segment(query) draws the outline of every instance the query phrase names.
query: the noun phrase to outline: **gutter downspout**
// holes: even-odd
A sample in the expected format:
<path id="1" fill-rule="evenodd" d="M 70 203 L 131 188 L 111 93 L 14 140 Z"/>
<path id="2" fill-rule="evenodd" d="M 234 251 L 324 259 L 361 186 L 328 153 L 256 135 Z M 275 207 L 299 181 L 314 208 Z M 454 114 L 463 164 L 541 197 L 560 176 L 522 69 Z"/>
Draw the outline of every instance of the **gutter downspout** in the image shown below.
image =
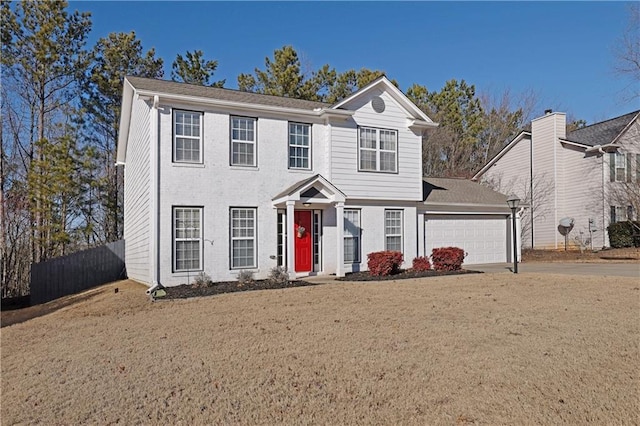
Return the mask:
<path id="1" fill-rule="evenodd" d="M 605 226 L 606 210 L 605 177 L 606 173 L 605 162 L 605 152 L 602 146 L 598 145 L 598 151 L 601 155 L 601 166 L 602 188 L 602 223 L 601 228 L 602 232 L 602 247 L 606 246 L 606 230 Z"/>
<path id="2" fill-rule="evenodd" d="M 154 291 L 162 287 L 159 281 L 159 233 L 160 231 L 159 220 L 159 151 L 160 137 L 158 129 L 159 123 L 158 111 L 159 101 L 159 96 L 154 94 L 151 112 L 150 158 L 151 164 L 150 163 L 151 210 L 150 214 L 151 230 L 151 245 L 150 268 L 150 275 L 152 286 L 145 292 L 149 295 L 152 295 Z"/>

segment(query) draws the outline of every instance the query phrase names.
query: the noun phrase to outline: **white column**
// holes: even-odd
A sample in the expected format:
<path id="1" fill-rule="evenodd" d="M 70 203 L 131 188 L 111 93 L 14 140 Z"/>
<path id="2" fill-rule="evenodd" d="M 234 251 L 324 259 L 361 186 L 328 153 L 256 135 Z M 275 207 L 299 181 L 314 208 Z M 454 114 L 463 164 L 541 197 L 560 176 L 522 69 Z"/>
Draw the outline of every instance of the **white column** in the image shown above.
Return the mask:
<path id="1" fill-rule="evenodd" d="M 342 277 L 345 275 L 344 268 L 344 202 L 337 202 L 335 206 L 336 210 L 336 233 L 337 237 L 336 246 L 337 259 L 336 268 L 336 277 Z"/>
<path id="2" fill-rule="evenodd" d="M 295 244 L 294 221 L 294 211 L 295 201 L 286 201 L 286 239 L 287 267 L 290 279 L 295 279 Z"/>
<path id="3" fill-rule="evenodd" d="M 520 263 L 522 256 L 522 214 L 524 210 L 520 209 L 516 214 L 516 237 L 515 235 L 517 247 L 517 258 Z"/>
<path id="4" fill-rule="evenodd" d="M 418 213 L 417 216 L 417 256 L 425 256 L 425 222 L 424 213 Z"/>

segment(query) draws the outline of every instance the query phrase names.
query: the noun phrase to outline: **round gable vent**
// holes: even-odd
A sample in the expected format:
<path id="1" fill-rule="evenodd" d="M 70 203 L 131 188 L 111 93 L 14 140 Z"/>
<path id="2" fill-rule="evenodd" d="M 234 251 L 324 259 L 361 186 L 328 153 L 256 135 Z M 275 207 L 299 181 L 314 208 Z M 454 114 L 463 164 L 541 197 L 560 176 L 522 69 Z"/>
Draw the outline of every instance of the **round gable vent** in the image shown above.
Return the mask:
<path id="1" fill-rule="evenodd" d="M 372 107 L 375 112 L 380 113 L 384 112 L 385 108 L 385 103 L 384 101 L 381 97 L 377 96 L 373 98 L 372 97 L 371 103 Z"/>

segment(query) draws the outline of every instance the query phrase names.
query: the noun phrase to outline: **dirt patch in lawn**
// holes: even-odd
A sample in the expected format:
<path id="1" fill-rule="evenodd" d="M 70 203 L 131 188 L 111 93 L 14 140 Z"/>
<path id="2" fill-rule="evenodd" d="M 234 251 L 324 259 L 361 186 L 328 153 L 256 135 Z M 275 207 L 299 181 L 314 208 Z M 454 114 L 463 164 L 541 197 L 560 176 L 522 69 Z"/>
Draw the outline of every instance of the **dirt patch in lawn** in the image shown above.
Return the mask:
<path id="1" fill-rule="evenodd" d="M 152 303 L 140 285 L 127 281 L 103 287 L 101 292 L 46 315 L 1 329 L 2 424 L 301 424 L 559 424 L 635 424 L 640 416 L 639 396 L 640 286 L 636 278 L 522 274 L 475 274 L 382 282 L 344 282 L 277 290 L 244 292 L 203 298 Z"/>
<path id="2" fill-rule="evenodd" d="M 578 250 L 570 250 L 566 251 L 562 249 L 558 250 L 536 250 L 526 249 L 522 251 L 522 261 L 525 262 L 622 262 L 626 263 L 628 262 L 635 263 L 640 262 L 640 248 L 632 248 L 607 249 L 596 251 L 587 251 L 581 252 Z"/>

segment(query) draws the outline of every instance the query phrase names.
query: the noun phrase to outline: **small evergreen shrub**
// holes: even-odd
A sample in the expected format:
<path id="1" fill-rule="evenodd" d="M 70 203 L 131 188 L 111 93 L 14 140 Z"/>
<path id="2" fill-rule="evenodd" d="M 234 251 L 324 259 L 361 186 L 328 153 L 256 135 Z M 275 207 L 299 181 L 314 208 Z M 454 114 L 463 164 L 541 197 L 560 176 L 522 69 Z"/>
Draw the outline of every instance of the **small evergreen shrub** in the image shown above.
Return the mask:
<path id="1" fill-rule="evenodd" d="M 412 265 L 412 269 L 415 271 L 427 271 L 432 269 L 431 264 L 428 257 L 426 256 L 421 256 L 413 259 Z"/>
<path id="2" fill-rule="evenodd" d="M 431 256 L 433 267 L 436 271 L 451 271 L 460 270 L 466 254 L 462 249 L 455 247 L 444 247 L 442 248 L 433 248 Z"/>
<path id="3" fill-rule="evenodd" d="M 607 228 L 611 248 L 640 247 L 640 221 L 631 222 L 630 220 L 625 222 L 621 222 L 611 223 Z"/>
<path id="4" fill-rule="evenodd" d="M 237 279 L 238 281 L 240 286 L 242 286 L 250 284 L 254 282 L 254 274 L 252 271 L 246 270 L 242 270 L 238 272 Z"/>
<path id="5" fill-rule="evenodd" d="M 212 286 L 213 282 L 210 276 L 204 272 L 200 272 L 200 273 L 196 275 L 193 282 L 195 286 L 200 287 L 205 287 Z"/>
<path id="6" fill-rule="evenodd" d="M 395 251 L 381 251 L 379 252 L 372 252 L 367 255 L 368 263 L 367 263 L 370 274 L 376 276 L 385 276 L 398 273 L 403 260 L 403 256 L 401 252 Z"/>
<path id="7" fill-rule="evenodd" d="M 276 266 L 271 269 L 268 278 L 269 282 L 276 284 L 283 284 L 289 281 L 289 276 L 288 272 L 286 268 L 282 266 Z"/>

